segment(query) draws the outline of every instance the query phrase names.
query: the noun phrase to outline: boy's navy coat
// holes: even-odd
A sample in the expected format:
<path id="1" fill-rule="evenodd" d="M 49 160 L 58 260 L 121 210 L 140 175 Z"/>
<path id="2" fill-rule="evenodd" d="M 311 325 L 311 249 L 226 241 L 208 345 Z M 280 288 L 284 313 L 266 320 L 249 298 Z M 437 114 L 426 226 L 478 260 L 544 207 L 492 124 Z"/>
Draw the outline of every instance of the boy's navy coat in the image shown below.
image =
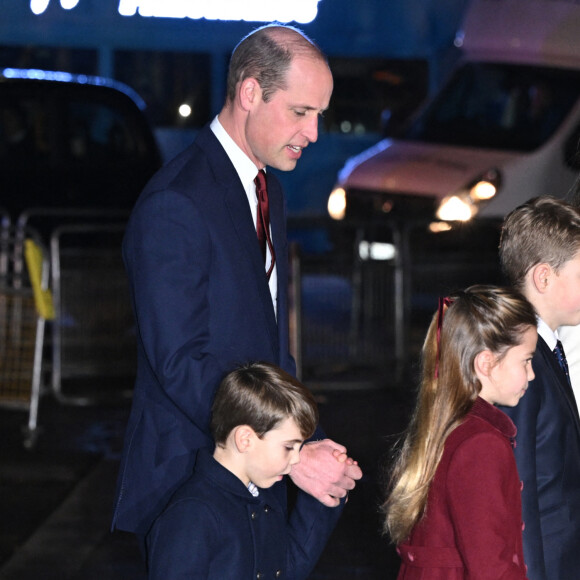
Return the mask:
<path id="1" fill-rule="evenodd" d="M 128 424 L 117 487 L 113 527 L 146 535 L 153 520 L 161 511 L 177 487 L 191 475 L 197 448 L 213 445 L 209 433 L 210 410 L 215 390 L 224 375 L 240 363 L 258 360 L 272 362 L 293 375 L 296 367 L 289 353 L 287 296 L 288 272 L 284 198 L 280 183 L 269 172 L 267 176 L 272 234 L 277 260 L 278 290 L 277 309 L 275 313 L 247 197 L 234 167 L 210 127 L 202 130 L 193 144 L 154 176 L 139 198 L 130 218 L 123 245 L 123 251 L 136 317 L 138 365 L 133 404 Z"/>
<path id="2" fill-rule="evenodd" d="M 555 357 L 543 339 L 539 336 L 535 355 L 532 362 L 535 377 L 517 406 L 512 408 L 501 407 L 512 418 L 518 429 L 515 453 L 519 473 L 524 485 L 522 499 L 522 508 L 525 527 L 523 534 L 525 561 L 528 567 L 528 578 L 535 580 L 578 580 L 580 572 L 580 423 L 574 401 L 570 398 L 566 384 L 566 378 Z"/>
<path id="3" fill-rule="evenodd" d="M 270 489 L 260 490 L 260 495 L 255 499 L 239 479 L 213 459 L 206 449 L 199 451 L 194 474 L 175 494 L 167 508 L 155 522 L 148 537 L 149 580 L 195 579 L 204 580 L 233 580 L 259 578 L 274 578 L 298 580 L 307 578 L 319 557 L 341 510 L 329 508 L 312 498 L 293 511 L 289 521 L 275 493 Z"/>

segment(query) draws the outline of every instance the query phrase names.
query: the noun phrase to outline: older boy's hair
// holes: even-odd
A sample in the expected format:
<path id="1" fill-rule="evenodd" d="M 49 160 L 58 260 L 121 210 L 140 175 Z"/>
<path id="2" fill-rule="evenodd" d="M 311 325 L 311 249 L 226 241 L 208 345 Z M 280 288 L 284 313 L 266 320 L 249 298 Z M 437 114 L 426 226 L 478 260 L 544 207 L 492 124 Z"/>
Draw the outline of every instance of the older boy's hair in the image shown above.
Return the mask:
<path id="1" fill-rule="evenodd" d="M 216 393 L 212 408 L 212 415 L 210 429 L 216 445 L 223 445 L 232 430 L 239 425 L 249 425 L 261 437 L 289 417 L 295 421 L 304 439 L 308 438 L 314 433 L 318 420 L 318 409 L 312 393 L 296 379 L 275 365 L 265 362 L 256 362 L 246 364 L 229 373 L 222 381 Z"/>
<path id="2" fill-rule="evenodd" d="M 502 228 L 499 252 L 501 265 L 505 275 L 514 287 L 522 292 L 528 271 L 539 263 L 547 263 L 557 272 L 568 261 L 573 258 L 580 248 L 580 210 L 564 201 L 548 196 L 539 196 L 514 209 L 505 219 Z"/>

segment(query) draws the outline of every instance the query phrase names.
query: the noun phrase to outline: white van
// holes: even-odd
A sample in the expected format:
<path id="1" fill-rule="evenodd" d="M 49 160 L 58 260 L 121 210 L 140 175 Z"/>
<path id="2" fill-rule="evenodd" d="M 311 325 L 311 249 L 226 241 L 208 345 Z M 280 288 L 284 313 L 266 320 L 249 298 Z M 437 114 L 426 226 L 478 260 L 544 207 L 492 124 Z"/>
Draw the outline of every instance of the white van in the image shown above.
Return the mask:
<path id="1" fill-rule="evenodd" d="M 415 115 L 400 136 L 385 139 L 347 162 L 339 174 L 337 185 L 329 197 L 328 208 L 331 216 L 343 224 L 364 224 L 367 229 L 380 230 L 380 222 L 407 221 L 428 225 L 431 232 L 474 229 L 476 223 L 499 223 L 507 212 L 531 197 L 545 193 L 564 198 L 573 186 L 579 173 L 580 105 L 580 6 L 573 0 L 473 0 L 455 41 L 464 55 L 449 80 L 430 102 Z"/>

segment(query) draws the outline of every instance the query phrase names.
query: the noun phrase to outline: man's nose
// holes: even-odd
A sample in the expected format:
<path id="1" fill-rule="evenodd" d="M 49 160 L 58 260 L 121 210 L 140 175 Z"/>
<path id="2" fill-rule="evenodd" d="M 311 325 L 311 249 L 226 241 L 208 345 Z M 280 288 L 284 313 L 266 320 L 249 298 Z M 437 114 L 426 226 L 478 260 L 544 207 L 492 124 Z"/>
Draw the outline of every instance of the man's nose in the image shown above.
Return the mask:
<path id="1" fill-rule="evenodd" d="M 310 143 L 316 142 L 318 137 L 318 128 L 319 120 L 318 116 L 313 116 L 312 118 L 308 119 L 302 132 L 305 137 L 307 138 Z"/>

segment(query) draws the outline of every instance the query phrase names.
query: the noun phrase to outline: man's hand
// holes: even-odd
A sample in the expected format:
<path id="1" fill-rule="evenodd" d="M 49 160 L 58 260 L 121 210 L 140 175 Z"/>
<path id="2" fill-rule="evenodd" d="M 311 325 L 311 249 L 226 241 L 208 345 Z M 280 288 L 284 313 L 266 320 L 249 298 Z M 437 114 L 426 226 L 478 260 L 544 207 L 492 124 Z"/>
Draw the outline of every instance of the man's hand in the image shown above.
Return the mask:
<path id="1" fill-rule="evenodd" d="M 349 490 L 354 489 L 356 480 L 362 478 L 362 471 L 356 462 L 347 456 L 345 447 L 336 443 L 329 439 L 308 443 L 303 446 L 300 452 L 300 462 L 292 467 L 290 476 L 295 485 L 321 502 L 328 507 L 337 507 L 340 503 L 340 499 L 346 496 Z"/>

